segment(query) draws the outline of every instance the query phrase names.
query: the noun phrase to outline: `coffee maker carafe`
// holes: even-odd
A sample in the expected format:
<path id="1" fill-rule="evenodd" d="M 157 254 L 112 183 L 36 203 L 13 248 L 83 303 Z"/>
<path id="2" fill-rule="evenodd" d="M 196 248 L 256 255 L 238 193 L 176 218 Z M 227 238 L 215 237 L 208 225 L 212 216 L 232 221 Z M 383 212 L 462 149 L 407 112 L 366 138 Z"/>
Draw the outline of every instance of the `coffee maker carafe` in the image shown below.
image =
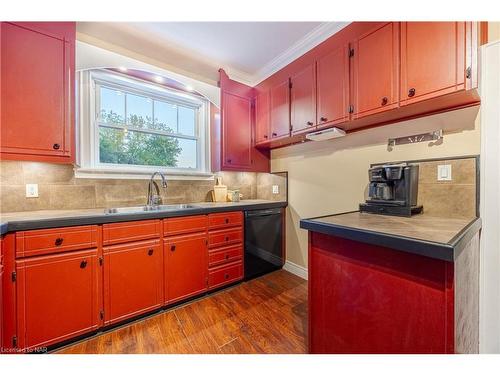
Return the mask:
<path id="1" fill-rule="evenodd" d="M 391 164 L 379 166 L 375 166 L 369 169 L 369 185 L 368 198 L 365 203 L 360 204 L 360 211 L 367 212 L 401 216 L 410 216 L 414 214 L 421 213 L 423 209 L 422 205 L 417 205 L 418 185 L 418 178 L 419 166 L 415 164 L 399 163 L 401 164 Z"/>

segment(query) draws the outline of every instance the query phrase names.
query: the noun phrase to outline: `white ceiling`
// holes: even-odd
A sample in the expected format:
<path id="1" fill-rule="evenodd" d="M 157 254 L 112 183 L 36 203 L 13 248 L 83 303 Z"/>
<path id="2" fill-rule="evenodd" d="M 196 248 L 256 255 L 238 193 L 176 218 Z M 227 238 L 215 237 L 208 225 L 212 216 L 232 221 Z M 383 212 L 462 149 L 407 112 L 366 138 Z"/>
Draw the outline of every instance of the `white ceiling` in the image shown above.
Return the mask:
<path id="1" fill-rule="evenodd" d="M 207 81 L 216 81 L 218 76 L 217 69 L 223 67 L 232 78 L 251 85 L 255 85 L 348 24 L 343 22 L 168 22 L 118 23 L 84 22 L 78 24 L 78 32 L 127 49 L 177 68 L 182 72 L 189 73 Z"/>

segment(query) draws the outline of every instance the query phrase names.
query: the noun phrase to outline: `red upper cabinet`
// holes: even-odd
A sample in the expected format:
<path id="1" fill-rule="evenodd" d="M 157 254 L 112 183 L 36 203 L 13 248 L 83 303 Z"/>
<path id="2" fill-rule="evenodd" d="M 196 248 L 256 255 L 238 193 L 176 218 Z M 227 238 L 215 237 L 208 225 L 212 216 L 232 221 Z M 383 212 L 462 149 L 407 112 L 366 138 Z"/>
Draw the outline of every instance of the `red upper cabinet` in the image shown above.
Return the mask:
<path id="1" fill-rule="evenodd" d="M 222 158 L 222 163 L 223 167 L 238 168 L 247 169 L 251 168 L 252 158 L 252 99 L 227 92 L 222 92 L 222 101 L 224 106 L 222 118 L 223 137 Z"/>
<path id="2" fill-rule="evenodd" d="M 270 120 L 270 96 L 269 91 L 265 90 L 255 96 L 255 143 L 258 144 L 265 143 L 269 141 Z"/>
<path id="3" fill-rule="evenodd" d="M 17 332 L 19 348 L 43 347 L 95 330 L 100 326 L 99 305 L 100 297 L 100 274 L 97 256 L 97 249 L 29 258 L 16 261 L 17 275 Z"/>
<path id="4" fill-rule="evenodd" d="M 348 45 L 344 44 L 339 47 L 329 52 L 321 57 L 317 60 L 317 114 L 316 123 L 320 126 L 326 126 L 344 122 L 349 119 L 349 114 L 348 110 L 349 102 L 349 60 Z"/>
<path id="5" fill-rule="evenodd" d="M 402 22 L 401 27 L 401 104 L 404 105 L 440 96 L 446 94 L 465 89 L 466 68 L 465 64 L 466 58 L 466 22 Z"/>
<path id="6" fill-rule="evenodd" d="M 74 159 L 74 57 L 75 23 L 12 23 L 2 22 L 1 26 L 1 126 L 1 155 L 3 159 L 11 159 L 71 163 Z"/>
<path id="7" fill-rule="evenodd" d="M 220 73 L 221 105 L 220 122 L 218 122 L 215 115 L 211 127 L 212 158 L 211 163 L 213 170 L 268 172 L 270 167 L 268 150 L 260 150 L 256 148 L 254 139 L 255 127 L 254 90 L 253 88 L 230 79 L 221 68 Z"/>
<path id="8" fill-rule="evenodd" d="M 147 241 L 134 242 L 106 247 L 104 247 L 104 298 L 105 324 L 111 324 L 161 307 L 163 303 L 163 254 L 160 244 L 160 240 L 151 240 Z"/>
<path id="9" fill-rule="evenodd" d="M 166 303 L 174 303 L 180 300 L 194 296 L 207 291 L 208 254 L 207 245 L 207 236 L 206 231 L 194 234 L 167 238 L 164 240 L 165 272 L 165 299 Z"/>
<path id="10" fill-rule="evenodd" d="M 271 139 L 286 137 L 290 136 L 290 82 L 289 79 L 281 82 L 271 88 L 270 96 L 271 108 L 271 122 L 270 127 L 271 135 Z"/>
<path id="11" fill-rule="evenodd" d="M 291 76 L 290 81 L 291 124 L 291 130 L 293 134 L 299 133 L 309 129 L 315 125 L 316 119 L 316 67 L 314 63 L 307 66 L 295 74 Z"/>
<path id="12" fill-rule="evenodd" d="M 399 96 L 398 88 L 399 78 L 399 23 L 391 22 L 382 25 L 362 35 L 351 44 L 351 53 L 353 72 L 353 118 L 355 119 L 394 108 L 398 106 Z"/>

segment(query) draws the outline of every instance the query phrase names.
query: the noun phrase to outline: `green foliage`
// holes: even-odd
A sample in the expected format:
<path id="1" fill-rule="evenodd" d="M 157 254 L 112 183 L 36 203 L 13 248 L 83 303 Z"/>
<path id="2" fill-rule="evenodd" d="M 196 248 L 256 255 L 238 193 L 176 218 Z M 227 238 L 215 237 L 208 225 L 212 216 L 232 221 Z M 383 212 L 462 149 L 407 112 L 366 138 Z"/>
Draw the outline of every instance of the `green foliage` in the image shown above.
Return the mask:
<path id="1" fill-rule="evenodd" d="M 176 167 L 178 162 L 177 158 L 182 150 L 179 145 L 178 139 L 161 135 L 150 134 L 137 131 L 128 131 L 120 129 L 100 127 L 99 132 L 100 140 L 99 144 L 100 150 L 100 163 L 107 163 L 138 165 L 161 166 Z M 173 131 L 165 124 L 154 122 L 147 116 L 145 120 L 142 116 L 132 115 L 129 118 L 129 126 L 139 129 L 149 129 L 154 130 Z M 123 123 L 122 117 L 112 111 L 106 112 L 102 111 L 101 116 L 103 122 L 112 124 Z"/>

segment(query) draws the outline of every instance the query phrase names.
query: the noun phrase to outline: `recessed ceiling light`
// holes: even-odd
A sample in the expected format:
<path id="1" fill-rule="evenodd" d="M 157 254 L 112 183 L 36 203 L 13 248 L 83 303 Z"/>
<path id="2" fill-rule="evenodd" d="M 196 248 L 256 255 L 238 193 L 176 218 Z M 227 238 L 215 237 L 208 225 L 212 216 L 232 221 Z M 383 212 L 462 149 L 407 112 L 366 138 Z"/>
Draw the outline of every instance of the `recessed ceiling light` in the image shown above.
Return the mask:
<path id="1" fill-rule="evenodd" d="M 119 69 L 119 70 L 123 72 L 127 72 L 125 71 L 129 70 L 125 67 L 121 66 L 117 68 Z"/>
<path id="2" fill-rule="evenodd" d="M 195 90 L 194 89 L 192 86 L 188 85 L 186 86 L 186 90 L 191 91 Z"/>
<path id="3" fill-rule="evenodd" d="M 153 78 L 156 82 L 161 83 L 164 81 L 164 78 L 160 76 L 154 76 Z"/>

